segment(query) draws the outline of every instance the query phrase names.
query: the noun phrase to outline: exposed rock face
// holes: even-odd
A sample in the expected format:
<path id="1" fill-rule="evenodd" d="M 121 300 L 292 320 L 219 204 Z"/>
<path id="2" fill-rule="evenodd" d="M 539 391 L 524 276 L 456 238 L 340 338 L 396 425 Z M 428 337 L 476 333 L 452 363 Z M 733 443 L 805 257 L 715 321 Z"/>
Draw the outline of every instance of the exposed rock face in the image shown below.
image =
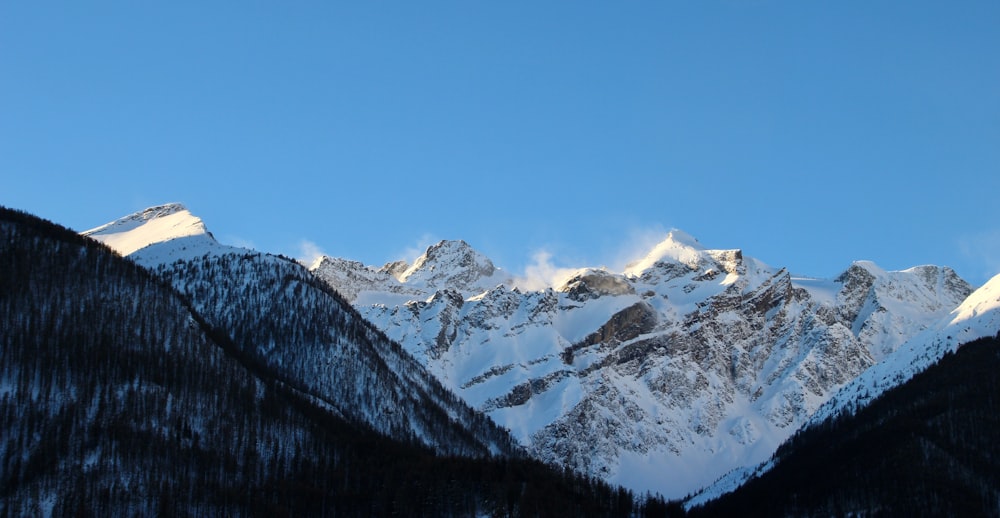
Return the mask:
<path id="1" fill-rule="evenodd" d="M 639 302 L 616 313 L 602 326 L 579 342 L 564 350 L 562 356 L 565 363 L 572 364 L 573 355 L 590 347 L 609 348 L 634 339 L 653 330 L 657 322 L 656 311 L 647 302 Z"/>
<path id="2" fill-rule="evenodd" d="M 844 285 L 837 297 L 840 319 L 867 347 L 877 362 L 892 352 L 911 336 L 925 329 L 932 321 L 926 319 L 927 314 L 940 314 L 956 307 L 972 291 L 972 287 L 949 268 L 934 266 L 919 266 L 900 272 L 886 272 L 869 262 L 857 262 L 836 279 Z"/>
<path id="3" fill-rule="evenodd" d="M 377 271 L 387 273 L 398 281 L 402 274 L 411 266 L 404 260 L 387 263 Z"/>
<path id="4" fill-rule="evenodd" d="M 644 491 L 653 490 L 675 498 L 700 488 L 734 467 L 754 463 L 766 457 L 840 387 L 961 302 L 972 289 L 948 268 L 924 267 L 889 273 L 870 263 L 856 263 L 834 280 L 794 279 L 786 270 L 772 268 L 735 250 L 706 250 L 690 236 L 675 231 L 641 260 L 619 273 L 584 268 L 556 289 L 524 292 L 510 287 L 499 270 L 460 241 L 434 249 L 381 287 L 364 273 L 357 278 L 315 270 L 335 288 L 349 292 L 364 284 L 357 308 L 388 335 L 402 343 L 443 382 L 506 427 L 538 457 Z M 404 303 L 397 298 L 411 282 L 422 287 L 421 298 Z M 357 265 L 344 262 L 343 268 L 357 270 Z"/>
<path id="5" fill-rule="evenodd" d="M 336 289 L 350 302 L 364 306 L 373 303 L 385 303 L 386 294 L 400 295 L 405 298 L 391 297 L 393 303 L 402 304 L 408 300 L 424 300 L 440 290 L 450 289 L 463 293 L 480 293 L 501 284 L 511 284 L 511 278 L 493 264 L 491 260 L 473 249 L 463 241 L 442 241 L 429 247 L 412 265 L 404 261 L 391 262 L 379 267 L 367 266 L 355 261 L 324 256 L 318 259 L 309 269 Z M 372 293 L 376 296 L 370 301 L 366 293 Z"/>
<path id="6" fill-rule="evenodd" d="M 626 295 L 635 293 L 634 287 L 621 276 L 602 270 L 589 269 L 572 277 L 557 291 L 565 292 L 571 299 L 582 302 L 590 299 L 594 299 L 606 295 Z"/>
<path id="7" fill-rule="evenodd" d="M 360 262 L 324 256 L 320 258 L 311 266 L 311 270 L 317 275 L 326 279 L 328 283 L 336 285 L 343 296 L 350 301 L 355 300 L 360 292 L 375 289 L 381 289 L 396 293 L 405 291 L 402 287 L 391 282 L 393 278 L 389 272 L 381 270 L 375 270 L 364 265 Z"/>

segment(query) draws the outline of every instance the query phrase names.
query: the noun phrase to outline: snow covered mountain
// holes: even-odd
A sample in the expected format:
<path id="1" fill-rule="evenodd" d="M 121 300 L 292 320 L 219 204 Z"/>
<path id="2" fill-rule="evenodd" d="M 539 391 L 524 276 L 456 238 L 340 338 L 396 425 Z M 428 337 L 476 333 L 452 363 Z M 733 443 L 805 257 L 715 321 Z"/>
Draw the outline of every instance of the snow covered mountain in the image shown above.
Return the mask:
<path id="1" fill-rule="evenodd" d="M 208 253 L 217 255 L 242 250 L 218 243 L 201 220 L 179 203 L 171 203 L 146 209 L 82 233 L 109 246 L 123 256 L 128 256 L 140 264 L 149 266 L 196 258 Z"/>
<path id="2" fill-rule="evenodd" d="M 442 454 L 473 456 L 517 454 L 518 449 L 503 430 L 450 393 L 413 358 L 367 322 L 337 294 L 298 263 L 285 258 L 218 244 L 198 217 L 177 203 L 151 208 L 83 233 L 130 257 L 171 283 L 213 327 L 225 331 L 249 358 L 264 365 L 295 390 L 344 419 L 402 441 L 420 443 Z"/>
<path id="3" fill-rule="evenodd" d="M 240 330 L 221 327 L 218 313 L 207 319 L 193 305 L 206 306 L 202 288 L 183 295 L 148 270 L 76 232 L 22 212 L 0 207 L 0 420 L 0 514 L 4 516 L 547 516 L 647 516 L 647 508 L 663 509 L 663 501 L 638 501 L 619 489 L 552 468 L 521 455 L 482 456 L 496 427 L 485 418 L 476 418 L 487 430 L 473 429 L 457 405 L 434 405 L 440 391 L 416 363 L 405 381 L 394 379 L 392 354 L 385 355 L 385 366 L 371 361 L 382 344 L 363 342 L 365 330 L 344 320 L 322 330 L 343 337 L 341 348 L 353 361 L 315 356 L 318 345 L 293 336 L 316 333 L 313 326 L 281 321 L 282 314 L 260 315 L 254 297 L 271 298 L 270 276 L 241 273 L 232 280 L 252 287 L 252 295 L 232 288 L 224 278 L 204 278 L 221 283 L 214 291 L 238 293 L 235 310 L 246 309 Z M 314 387 L 289 375 L 296 360 L 309 355 L 319 370 L 336 368 L 347 392 L 359 392 L 362 400 L 412 415 L 402 421 L 389 416 L 376 423 L 361 422 L 350 398 L 333 402 L 318 378 Z M 274 356 L 287 362 L 283 365 L 253 352 L 247 340 L 269 326 L 299 350 L 298 357 L 275 346 Z M 261 273 L 262 263 L 281 274 L 281 262 L 261 263 L 245 253 L 198 257 L 197 262 L 227 261 L 245 264 L 248 271 Z M 313 300 L 308 288 L 293 276 L 277 278 L 295 295 Z M 392 431 L 396 440 L 371 432 L 384 424 L 431 425 Z M 318 316 L 287 299 L 278 300 L 310 321 Z M 397 401 L 390 400 L 393 389 L 410 393 Z M 351 366 L 373 371 L 374 376 L 356 375 Z M 310 303 L 328 312 L 318 296 Z M 375 378 L 378 386 L 360 384 Z"/>
<path id="4" fill-rule="evenodd" d="M 810 418 L 808 425 L 821 422 L 828 417 L 843 412 L 853 412 L 869 403 L 890 388 L 900 385 L 940 360 L 945 354 L 956 351 L 960 346 L 979 338 L 996 336 L 1000 330 L 1000 275 L 996 275 L 975 291 L 957 307 L 931 326 L 905 343 L 882 361 L 866 371 L 840 390 Z"/>
<path id="5" fill-rule="evenodd" d="M 439 290 L 450 289 L 463 293 L 479 294 L 501 284 L 511 285 L 514 280 L 495 266 L 490 259 L 476 251 L 464 241 L 443 241 L 430 247 L 411 265 L 405 261 L 391 262 L 379 268 L 366 266 L 359 262 L 325 256 L 319 257 L 309 269 L 338 289 L 341 294 L 350 301 L 366 305 L 366 297 L 371 296 L 379 302 L 383 302 L 392 293 L 401 304 L 416 298 L 425 298 Z"/>
<path id="6" fill-rule="evenodd" d="M 856 414 L 891 389 L 905 385 L 918 374 L 928 370 L 948 354 L 956 352 L 960 347 L 981 338 L 1000 337 L 1000 275 L 997 275 L 966 298 L 960 305 L 923 331 L 912 338 L 832 395 L 802 426 L 804 430 L 821 425 L 845 414 Z M 756 466 L 750 466 L 732 471 L 701 491 L 685 503 L 689 508 L 705 503 L 737 489 L 751 478 L 760 476 L 774 468 L 776 460 L 772 458 Z"/>
<path id="7" fill-rule="evenodd" d="M 341 259 L 320 258 L 310 270 L 343 294 L 367 318 L 391 338 L 400 342 L 448 387 L 509 430 L 536 456 L 634 489 L 655 491 L 678 498 L 702 488 L 733 468 L 762 462 L 843 385 L 947 314 L 967 297 L 972 288 L 947 267 L 923 266 L 890 273 L 869 262 L 857 262 L 834 280 L 794 278 L 784 269 L 769 266 L 734 250 L 709 250 L 685 233 L 674 230 L 644 257 L 619 272 L 582 267 L 558 285 L 542 290 L 524 290 L 466 243 L 445 241 L 429 248 L 414 264 L 392 263 L 379 268 Z"/>
<path id="8" fill-rule="evenodd" d="M 709 249 L 687 234 L 674 230 L 644 256 L 619 272 L 582 267 L 545 289 L 530 289 L 463 241 L 441 241 L 411 263 L 400 261 L 376 267 L 345 259 L 322 257 L 307 270 L 292 261 L 217 244 L 200 220 L 178 204 L 153 208 L 86 232 L 169 279 L 215 326 L 245 330 L 237 339 L 249 352 L 304 385 L 300 388 L 351 418 L 390 435 L 420 441 L 446 453 L 456 440 L 462 452 L 507 450 L 500 435 L 464 443 L 456 437 L 489 429 L 469 408 L 430 389 L 435 404 L 463 423 L 466 431 L 441 441 L 430 416 L 421 417 L 419 395 L 439 383 L 507 429 L 534 456 L 640 491 L 651 490 L 673 498 L 695 492 L 735 468 L 758 465 L 814 414 L 840 388 L 949 314 L 973 290 L 949 268 L 926 265 L 892 273 L 860 260 L 834 279 L 800 278 L 732 250 Z M 329 334 L 330 318 L 351 321 L 353 346 Z M 268 315 L 273 321 L 246 321 L 247 314 Z"/>

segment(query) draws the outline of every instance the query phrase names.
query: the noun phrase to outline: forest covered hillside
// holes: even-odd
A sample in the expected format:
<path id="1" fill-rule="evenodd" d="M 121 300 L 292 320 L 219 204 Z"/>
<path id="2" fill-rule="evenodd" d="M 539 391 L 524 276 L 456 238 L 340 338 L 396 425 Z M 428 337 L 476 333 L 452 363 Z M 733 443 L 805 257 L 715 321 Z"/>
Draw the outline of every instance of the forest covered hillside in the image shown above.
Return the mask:
<path id="1" fill-rule="evenodd" d="M 442 456 L 418 442 L 392 440 L 359 422 L 349 420 L 246 351 L 230 330 L 213 325 L 167 283 L 97 242 L 22 212 L 0 208 L 0 417 L 0 514 L 17 516 L 112 515 L 438 515 L 569 514 L 603 516 L 665 512 L 662 501 L 640 502 L 629 492 L 513 455 L 471 457 Z"/>

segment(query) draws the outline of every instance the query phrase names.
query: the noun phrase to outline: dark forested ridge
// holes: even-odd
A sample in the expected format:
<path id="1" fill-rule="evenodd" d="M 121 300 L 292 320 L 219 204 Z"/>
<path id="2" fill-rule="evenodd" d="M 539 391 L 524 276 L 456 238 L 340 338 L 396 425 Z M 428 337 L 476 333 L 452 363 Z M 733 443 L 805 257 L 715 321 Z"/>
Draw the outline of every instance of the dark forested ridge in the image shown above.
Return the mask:
<path id="1" fill-rule="evenodd" d="M 797 434 L 777 451 L 775 466 L 759 478 L 750 480 L 740 489 L 691 513 L 700 516 L 1000 516 L 1000 375 L 1000 339 L 993 337 L 970 342 L 908 382 L 888 392 L 855 415 L 841 415 Z"/>
<path id="2" fill-rule="evenodd" d="M 235 331 L 222 325 L 232 323 L 222 311 L 207 317 L 197 311 L 197 305 L 145 270 L 69 230 L 14 210 L 0 209 L 0 516 L 234 515 L 439 516 L 501 515 L 584 516 L 663 515 L 669 508 L 659 501 L 638 502 L 630 493 L 593 480 L 565 473 L 516 455 L 490 456 L 477 443 L 505 452 L 502 438 L 478 443 L 463 437 L 469 427 L 444 432 L 460 455 L 445 455 L 418 440 L 391 440 L 353 419 L 343 419 L 360 400 L 342 407 L 327 399 L 327 387 L 282 377 L 300 370 L 266 362 L 269 351 L 247 348 L 268 332 L 265 326 Z M 431 423 L 448 411 L 428 408 L 416 422 Z M 377 372 L 398 372 L 406 360 L 392 359 Z M 299 281 L 293 278 L 281 288 L 295 296 Z M 335 355 L 339 339 L 323 346 Z M 360 347 L 393 347 L 381 342 Z"/>
<path id="3" fill-rule="evenodd" d="M 372 326 L 335 292 L 299 264 L 288 259 L 248 251 L 242 254 L 210 255 L 161 267 L 157 272 L 180 292 L 213 327 L 226 330 L 239 352 L 352 423 L 398 439 L 427 446 L 442 454 L 464 456 L 521 455 L 510 435 L 448 391 L 397 344 Z"/>

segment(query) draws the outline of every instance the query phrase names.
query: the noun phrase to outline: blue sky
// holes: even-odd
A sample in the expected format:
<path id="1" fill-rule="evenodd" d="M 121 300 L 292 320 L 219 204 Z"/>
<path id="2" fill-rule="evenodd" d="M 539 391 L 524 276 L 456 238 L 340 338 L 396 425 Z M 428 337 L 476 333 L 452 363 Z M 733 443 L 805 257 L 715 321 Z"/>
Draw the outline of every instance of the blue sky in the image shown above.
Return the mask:
<path id="1" fill-rule="evenodd" d="M 180 201 L 204 219 L 219 240 L 297 256 L 310 247 L 375 265 L 406 256 L 437 239 L 465 239 L 507 269 L 519 272 L 544 250 L 556 266 L 618 265 L 671 227 L 681 228 L 712 248 L 742 248 L 748 255 L 802 274 L 830 278 L 861 258 L 894 270 L 920 264 L 948 264 L 976 285 L 1000 271 L 1000 29 L 1000 2 L 785 2 L 748 0 L 692 2 L 3 2 L 0 10 L 0 201 L 82 231 L 159 202 Z"/>

